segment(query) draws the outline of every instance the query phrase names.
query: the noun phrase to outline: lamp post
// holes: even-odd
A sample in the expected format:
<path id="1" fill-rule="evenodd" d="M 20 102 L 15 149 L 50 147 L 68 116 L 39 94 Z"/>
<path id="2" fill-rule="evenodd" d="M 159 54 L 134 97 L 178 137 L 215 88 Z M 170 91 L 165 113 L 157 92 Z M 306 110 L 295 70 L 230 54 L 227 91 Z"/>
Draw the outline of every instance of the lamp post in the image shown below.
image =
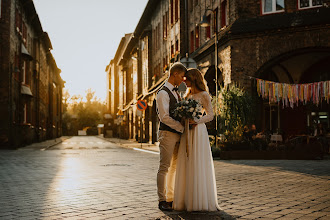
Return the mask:
<path id="1" fill-rule="evenodd" d="M 216 93 L 216 106 L 215 113 L 216 131 L 216 135 L 215 139 L 216 147 L 217 149 L 218 143 L 217 139 L 218 135 L 218 102 L 218 52 L 217 47 L 218 49 L 217 42 L 217 27 L 215 27 L 214 33 L 215 37 L 214 35 L 215 43 L 214 41 L 215 49 L 215 81 L 216 89 L 215 87 Z M 205 8 L 205 11 L 199 24 L 202 27 L 206 27 L 210 26 L 210 24 L 207 18 L 206 13 L 207 11 L 211 11 L 215 14 L 213 15 L 216 16 L 216 13 L 210 9 L 209 8 Z M 205 5 L 206 7 L 206 4 Z"/>

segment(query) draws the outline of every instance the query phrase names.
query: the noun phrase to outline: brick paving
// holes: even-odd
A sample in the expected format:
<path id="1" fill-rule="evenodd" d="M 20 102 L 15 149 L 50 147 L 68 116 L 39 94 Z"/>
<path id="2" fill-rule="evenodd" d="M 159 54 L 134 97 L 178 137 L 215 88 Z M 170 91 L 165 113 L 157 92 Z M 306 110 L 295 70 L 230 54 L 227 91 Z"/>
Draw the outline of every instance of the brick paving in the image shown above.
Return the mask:
<path id="1" fill-rule="evenodd" d="M 157 209 L 156 176 L 158 164 L 158 155 L 120 147 L 116 144 L 94 137 L 75 137 L 64 139 L 60 144 L 50 147 L 40 144 L 41 147 L 28 147 L 13 151 L 0 151 L 0 219 L 258 219 L 330 219 L 330 160 L 314 161 L 257 160 L 215 161 L 215 166 L 219 201 L 222 211 L 218 212 L 163 212 Z"/>

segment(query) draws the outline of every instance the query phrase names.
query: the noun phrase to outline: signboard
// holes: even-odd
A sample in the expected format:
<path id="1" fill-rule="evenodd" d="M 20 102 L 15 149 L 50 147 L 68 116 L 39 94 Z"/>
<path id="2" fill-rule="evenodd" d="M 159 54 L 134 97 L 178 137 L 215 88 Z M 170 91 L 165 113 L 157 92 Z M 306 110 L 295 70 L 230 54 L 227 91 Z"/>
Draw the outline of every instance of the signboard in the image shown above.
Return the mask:
<path id="1" fill-rule="evenodd" d="M 139 100 L 136 105 L 138 110 L 141 111 L 147 110 L 146 109 L 148 106 L 146 101 L 144 100 Z"/>
<path id="2" fill-rule="evenodd" d="M 138 110 L 137 109 L 136 114 L 138 117 L 142 117 L 142 111 Z"/>
<path id="3" fill-rule="evenodd" d="M 180 58 L 180 62 L 188 69 L 189 68 L 197 68 L 197 64 L 196 63 L 192 58 L 185 57 L 181 59 Z"/>

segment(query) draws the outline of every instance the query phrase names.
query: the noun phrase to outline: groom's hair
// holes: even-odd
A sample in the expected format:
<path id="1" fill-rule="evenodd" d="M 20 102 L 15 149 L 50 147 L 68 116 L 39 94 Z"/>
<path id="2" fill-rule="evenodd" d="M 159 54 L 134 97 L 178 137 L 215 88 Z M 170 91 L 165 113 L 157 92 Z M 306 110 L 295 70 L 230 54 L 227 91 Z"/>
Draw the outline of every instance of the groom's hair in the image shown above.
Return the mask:
<path id="1" fill-rule="evenodd" d="M 170 68 L 169 73 L 170 71 L 170 77 L 173 73 L 178 72 L 182 72 L 186 73 L 187 72 L 187 68 L 181 63 L 179 62 L 177 62 L 173 64 Z"/>

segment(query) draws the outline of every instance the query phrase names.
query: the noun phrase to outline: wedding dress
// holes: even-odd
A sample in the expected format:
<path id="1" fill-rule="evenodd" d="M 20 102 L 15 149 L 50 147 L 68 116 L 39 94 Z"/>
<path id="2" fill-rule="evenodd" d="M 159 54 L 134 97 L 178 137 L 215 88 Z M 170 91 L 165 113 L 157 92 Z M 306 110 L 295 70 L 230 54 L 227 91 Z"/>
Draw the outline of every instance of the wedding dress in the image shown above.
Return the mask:
<path id="1" fill-rule="evenodd" d="M 199 119 L 195 119 L 197 125 L 193 128 L 185 131 L 181 137 L 177 161 L 175 183 L 173 207 L 176 210 L 199 211 L 213 211 L 220 210 L 217 200 L 217 194 L 213 160 L 209 140 L 207 129 L 205 123 L 213 120 L 214 116 L 211 100 L 209 94 L 205 91 L 190 95 L 188 98 L 192 98 L 198 101 L 203 106 L 203 110 L 207 113 Z M 189 149 L 189 155 L 187 158 L 186 147 L 186 136 L 188 131 L 189 133 L 188 137 Z"/>

